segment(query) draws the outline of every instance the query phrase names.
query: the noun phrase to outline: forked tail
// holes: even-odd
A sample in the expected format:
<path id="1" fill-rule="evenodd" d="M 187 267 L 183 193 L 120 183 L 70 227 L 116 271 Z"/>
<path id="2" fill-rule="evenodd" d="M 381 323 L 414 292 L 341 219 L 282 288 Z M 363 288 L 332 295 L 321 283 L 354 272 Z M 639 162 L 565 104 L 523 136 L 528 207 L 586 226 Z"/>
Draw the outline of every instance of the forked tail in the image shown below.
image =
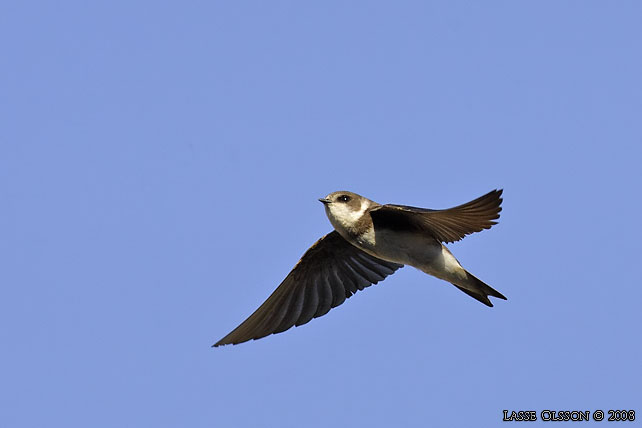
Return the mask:
<path id="1" fill-rule="evenodd" d="M 494 307 L 488 296 L 491 296 L 505 300 L 507 300 L 507 298 L 499 292 L 483 282 L 473 275 L 466 271 L 467 277 L 466 283 L 466 288 L 453 283 L 453 285 L 465 293 L 484 304 L 490 307 Z"/>

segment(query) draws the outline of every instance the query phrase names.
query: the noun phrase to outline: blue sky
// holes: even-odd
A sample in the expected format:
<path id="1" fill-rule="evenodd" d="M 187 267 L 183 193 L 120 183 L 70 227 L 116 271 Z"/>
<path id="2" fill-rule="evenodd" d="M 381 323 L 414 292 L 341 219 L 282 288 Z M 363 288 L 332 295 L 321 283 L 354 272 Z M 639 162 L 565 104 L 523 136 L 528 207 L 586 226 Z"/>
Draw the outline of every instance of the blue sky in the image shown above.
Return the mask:
<path id="1" fill-rule="evenodd" d="M 161 427 L 493 426 L 501 423 L 502 410 L 642 410 L 641 280 L 642 86 L 640 2 L 244 2 L 61 2 L 7 2 L 0 7 L 0 118 L 0 259 L 0 362 L 0 425 L 4 427 Z M 489 309 L 445 283 L 408 267 L 305 326 L 237 347 L 209 348 L 247 316 L 273 291 L 310 244 L 332 229 L 317 198 L 344 188 L 379 201 L 443 209 L 467 201 L 496 187 L 506 191 L 499 225 L 449 246 L 465 267 L 509 298 Z"/>

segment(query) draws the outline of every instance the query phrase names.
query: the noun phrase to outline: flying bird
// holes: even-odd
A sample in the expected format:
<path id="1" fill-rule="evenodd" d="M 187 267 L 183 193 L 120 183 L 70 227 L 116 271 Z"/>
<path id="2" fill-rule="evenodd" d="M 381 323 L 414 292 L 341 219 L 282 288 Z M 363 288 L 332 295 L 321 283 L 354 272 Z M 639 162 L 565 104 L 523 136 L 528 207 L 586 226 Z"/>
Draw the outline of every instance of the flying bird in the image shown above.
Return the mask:
<path id="1" fill-rule="evenodd" d="M 412 266 L 428 274 L 451 283 L 460 290 L 488 306 L 493 306 L 488 296 L 506 300 L 506 297 L 465 270 L 444 244 L 460 240 L 467 235 L 489 228 L 495 224 L 501 210 L 502 190 L 494 190 L 472 201 L 449 209 L 437 210 L 390 204 L 382 205 L 357 194 L 347 191 L 334 192 L 319 200 L 323 205 L 334 230 L 321 238 L 309 248 L 280 285 L 257 310 L 235 329 L 212 346 L 237 344 L 287 330 L 293 326 L 300 326 L 338 306 L 358 291 L 381 281 L 405 265 Z"/>

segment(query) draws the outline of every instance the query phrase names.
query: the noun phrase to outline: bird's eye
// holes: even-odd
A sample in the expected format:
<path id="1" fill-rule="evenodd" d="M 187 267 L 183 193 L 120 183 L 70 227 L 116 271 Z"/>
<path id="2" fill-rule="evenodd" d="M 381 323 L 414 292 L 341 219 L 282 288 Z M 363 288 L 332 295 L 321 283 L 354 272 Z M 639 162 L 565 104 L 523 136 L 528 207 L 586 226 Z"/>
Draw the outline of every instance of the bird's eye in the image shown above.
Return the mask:
<path id="1" fill-rule="evenodd" d="M 343 195 L 339 196 L 338 200 L 342 202 L 346 202 L 350 201 L 351 198 L 347 195 Z"/>

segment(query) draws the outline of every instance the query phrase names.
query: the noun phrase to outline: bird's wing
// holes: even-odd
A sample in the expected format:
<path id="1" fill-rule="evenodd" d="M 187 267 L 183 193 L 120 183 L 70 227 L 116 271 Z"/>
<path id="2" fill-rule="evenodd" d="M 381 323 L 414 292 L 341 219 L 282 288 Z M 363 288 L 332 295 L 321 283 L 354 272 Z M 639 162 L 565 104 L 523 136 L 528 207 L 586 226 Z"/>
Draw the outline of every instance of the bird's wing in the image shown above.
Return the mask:
<path id="1" fill-rule="evenodd" d="M 385 205 L 374 208 L 370 212 L 375 228 L 385 228 L 400 231 L 422 232 L 429 233 L 441 242 L 453 242 L 462 239 L 467 235 L 492 227 L 500 216 L 502 197 L 502 189 L 492 191 L 470 202 L 452 208 L 441 210 L 433 210 L 400 205 Z"/>
<path id="2" fill-rule="evenodd" d="M 294 326 L 299 326 L 327 313 L 330 309 L 341 304 L 354 293 L 380 281 L 403 266 L 376 258 L 362 251 L 348 242 L 334 230 L 320 239 L 307 251 L 280 285 L 256 311 L 235 329 L 213 346 L 242 343 L 251 339 L 258 339 L 271 334 L 282 332 Z"/>

